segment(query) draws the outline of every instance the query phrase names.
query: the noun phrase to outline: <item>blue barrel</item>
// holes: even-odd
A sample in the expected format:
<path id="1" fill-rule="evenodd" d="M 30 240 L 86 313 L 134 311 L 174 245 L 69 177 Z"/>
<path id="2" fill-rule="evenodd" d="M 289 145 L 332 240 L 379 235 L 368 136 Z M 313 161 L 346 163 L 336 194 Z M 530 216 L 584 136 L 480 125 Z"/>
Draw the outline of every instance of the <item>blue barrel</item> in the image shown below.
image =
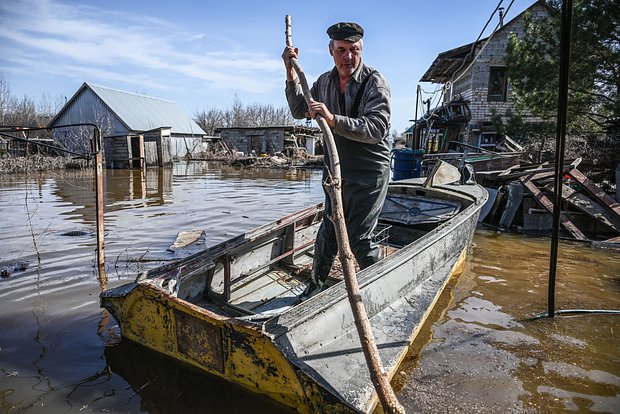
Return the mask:
<path id="1" fill-rule="evenodd" d="M 424 152 L 423 150 L 415 150 L 403 148 L 404 149 L 395 149 L 391 151 L 391 160 L 390 164 L 392 173 L 392 180 L 396 181 L 409 178 L 416 178 L 421 176 L 421 166 L 422 156 Z"/>

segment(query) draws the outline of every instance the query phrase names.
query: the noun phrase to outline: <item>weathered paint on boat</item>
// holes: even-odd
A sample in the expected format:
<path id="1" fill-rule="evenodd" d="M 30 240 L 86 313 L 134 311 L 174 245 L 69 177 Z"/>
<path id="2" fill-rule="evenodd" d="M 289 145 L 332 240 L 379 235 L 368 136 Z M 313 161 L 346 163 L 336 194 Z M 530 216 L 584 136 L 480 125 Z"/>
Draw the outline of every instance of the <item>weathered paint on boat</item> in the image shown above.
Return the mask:
<path id="1" fill-rule="evenodd" d="M 305 250 L 311 247 L 311 236 L 320 222 L 320 207 L 314 207 L 289 216 L 190 257 L 139 276 L 136 282 L 104 292 L 101 297 L 102 304 L 117 319 L 124 337 L 250 389 L 267 395 L 304 413 L 347 413 L 370 412 L 377 403 L 350 309 L 344 284 L 340 282 L 303 303 L 294 304 L 287 295 L 279 298 L 287 305 L 277 312 L 236 317 L 224 310 L 244 288 L 241 282 L 236 294 L 229 288 L 235 275 L 259 274 L 258 278 L 249 278 L 248 285 L 272 275 L 268 271 L 274 263 L 283 260 L 294 265 Z M 376 264 L 358 273 L 360 289 L 387 374 L 392 377 L 449 278 L 465 259 L 481 207 L 486 199 L 486 193 L 480 186 L 447 186 L 427 190 L 406 180 L 390 185 L 390 194 L 399 195 L 408 194 L 440 196 L 465 201 L 468 206 L 455 216 Z M 303 284 L 293 278 L 279 281 L 295 293 L 303 290 Z M 235 311 L 247 309 L 249 301 L 243 295 L 233 307 Z M 200 300 L 206 285 L 215 288 L 210 300 Z M 220 291 L 216 282 L 220 271 L 225 287 Z"/>
<path id="2" fill-rule="evenodd" d="M 262 333 L 259 325 L 223 317 L 207 310 L 170 295 L 147 283 L 133 283 L 104 297 L 104 306 L 118 319 L 124 337 L 218 376 L 223 377 L 256 391 L 270 395 L 275 399 L 293 407 L 302 407 L 306 405 L 300 400 L 304 393 L 293 367 L 285 360 L 266 334 Z"/>

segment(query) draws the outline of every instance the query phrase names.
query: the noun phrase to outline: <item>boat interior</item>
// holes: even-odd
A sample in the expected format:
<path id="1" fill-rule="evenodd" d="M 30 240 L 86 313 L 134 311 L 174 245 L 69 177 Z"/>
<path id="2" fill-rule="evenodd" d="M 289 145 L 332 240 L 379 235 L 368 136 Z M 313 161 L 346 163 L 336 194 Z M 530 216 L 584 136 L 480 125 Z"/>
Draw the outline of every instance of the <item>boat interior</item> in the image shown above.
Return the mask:
<path id="1" fill-rule="evenodd" d="M 149 283 L 182 299 L 223 316 L 241 318 L 250 321 L 265 320 L 299 303 L 299 297 L 310 280 L 315 236 L 323 219 L 323 205 L 319 204 L 258 228 L 181 260 L 149 271 L 139 275 L 137 282 Z M 385 259 L 407 245 L 448 221 L 473 202 L 472 198 L 457 191 L 444 188 L 391 184 L 373 237 L 381 248 Z M 327 287 L 343 280 L 340 264 L 337 259 L 327 282 Z"/>

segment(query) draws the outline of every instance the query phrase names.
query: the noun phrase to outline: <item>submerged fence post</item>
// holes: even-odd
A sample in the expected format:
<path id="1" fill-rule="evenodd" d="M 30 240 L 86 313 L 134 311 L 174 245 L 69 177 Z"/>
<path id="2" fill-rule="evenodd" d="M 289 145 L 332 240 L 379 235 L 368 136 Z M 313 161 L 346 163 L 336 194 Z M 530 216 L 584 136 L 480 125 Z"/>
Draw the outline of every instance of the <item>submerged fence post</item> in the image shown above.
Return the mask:
<path id="1" fill-rule="evenodd" d="M 101 136 L 99 128 L 95 127 L 94 130 L 93 147 L 95 155 L 96 207 L 97 237 L 97 261 L 100 272 L 105 265 L 104 240 L 104 200 L 103 193 L 104 189 L 103 184 L 103 157 L 101 141 Z"/>
<path id="2" fill-rule="evenodd" d="M 554 185 L 553 228 L 550 257 L 548 296 L 548 317 L 555 317 L 555 288 L 557 264 L 557 255 L 559 240 L 560 217 L 562 201 L 562 182 L 566 131 L 568 96 L 568 89 L 570 54 L 572 15 L 572 0 L 563 0 L 562 7 L 560 41 L 559 87 L 556 135 L 556 148 Z"/>

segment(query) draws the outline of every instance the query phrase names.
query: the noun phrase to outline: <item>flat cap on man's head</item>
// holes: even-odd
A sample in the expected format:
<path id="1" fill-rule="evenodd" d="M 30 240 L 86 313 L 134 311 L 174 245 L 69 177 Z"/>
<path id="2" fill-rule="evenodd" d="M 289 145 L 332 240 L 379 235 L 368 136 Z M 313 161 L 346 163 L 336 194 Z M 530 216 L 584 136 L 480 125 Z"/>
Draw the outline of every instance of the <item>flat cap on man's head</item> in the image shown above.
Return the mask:
<path id="1" fill-rule="evenodd" d="M 353 43 L 359 41 L 363 36 L 364 32 L 363 28 L 359 25 L 355 23 L 347 22 L 340 22 L 331 26 L 327 29 L 327 33 L 331 40 L 345 40 Z"/>

